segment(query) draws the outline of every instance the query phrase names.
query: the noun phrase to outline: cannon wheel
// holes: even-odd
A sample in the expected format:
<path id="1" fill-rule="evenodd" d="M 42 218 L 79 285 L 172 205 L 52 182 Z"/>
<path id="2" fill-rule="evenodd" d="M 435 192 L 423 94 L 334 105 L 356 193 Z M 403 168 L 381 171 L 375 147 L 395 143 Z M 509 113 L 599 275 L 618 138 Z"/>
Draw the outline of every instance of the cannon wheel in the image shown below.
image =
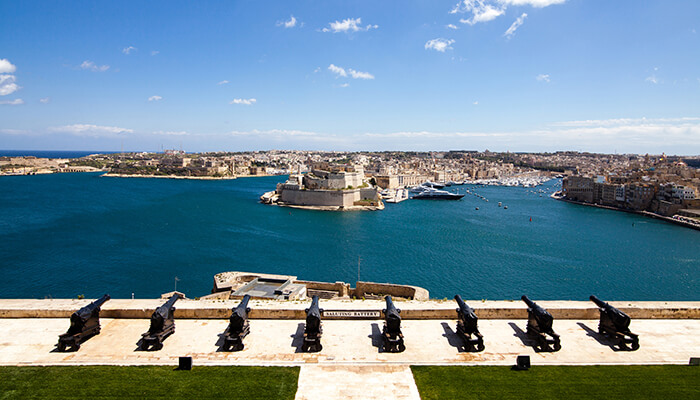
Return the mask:
<path id="1" fill-rule="evenodd" d="M 553 347 L 552 350 L 553 352 L 557 352 L 557 351 L 561 350 L 561 344 L 558 340 L 557 342 L 553 343 Z"/>
<path id="2" fill-rule="evenodd" d="M 244 348 L 244 344 L 242 342 L 240 342 L 236 344 L 232 347 L 233 352 L 234 351 L 242 351 Z"/>
<path id="3" fill-rule="evenodd" d="M 633 351 L 637 350 L 640 347 L 638 339 L 635 339 L 631 344 L 631 348 L 629 348 Z"/>
<path id="4" fill-rule="evenodd" d="M 484 345 L 483 341 L 479 341 L 476 346 L 477 353 L 478 352 L 480 352 L 484 350 L 485 349 L 485 345 Z"/>
<path id="5" fill-rule="evenodd" d="M 401 352 L 405 351 L 406 347 L 405 346 L 403 343 L 401 343 L 398 345 L 397 352 Z"/>
<path id="6" fill-rule="evenodd" d="M 60 352 L 65 352 L 66 350 L 66 343 L 61 341 L 57 344 L 57 350 Z"/>

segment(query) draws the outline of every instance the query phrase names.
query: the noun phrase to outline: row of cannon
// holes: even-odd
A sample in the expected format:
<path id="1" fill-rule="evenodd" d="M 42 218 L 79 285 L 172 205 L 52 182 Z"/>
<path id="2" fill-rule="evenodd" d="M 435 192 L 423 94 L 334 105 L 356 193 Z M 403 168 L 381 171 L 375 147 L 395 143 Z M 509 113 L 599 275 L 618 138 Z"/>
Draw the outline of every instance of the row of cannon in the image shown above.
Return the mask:
<path id="1" fill-rule="evenodd" d="M 60 335 L 57 347 L 59 351 L 77 351 L 82 343 L 91 337 L 100 333 L 99 315 L 101 306 L 110 298 L 108 294 L 71 314 L 71 324 L 67 332 Z M 618 350 L 635 350 L 639 348 L 638 336 L 629 330 L 630 316 L 593 295 L 589 298 L 599 307 L 600 317 L 598 332 L 609 339 Z M 548 311 L 532 301 L 526 296 L 522 296 L 522 300 L 528 305 L 527 335 L 535 344 L 535 350 L 554 352 L 561 349 L 560 337 L 553 329 L 554 318 Z M 177 293 L 156 309 L 151 316 L 149 330 L 142 335 L 139 345 L 142 350 L 157 350 L 161 348 L 164 340 L 175 331 L 174 310 L 174 304 L 180 298 Z M 478 318 L 473 308 L 469 307 L 459 295 L 455 295 L 458 316 L 456 332 L 464 341 L 463 351 L 480 352 L 485 348 L 483 335 L 478 331 Z M 251 310 L 248 306 L 250 296 L 246 295 L 232 311 L 227 328 L 224 332 L 222 350 L 227 351 L 239 351 L 244 349 L 243 339 L 251 332 L 248 317 Z M 402 353 L 405 349 L 404 338 L 401 328 L 401 310 L 396 308 L 390 296 L 385 296 L 386 308 L 382 310 L 385 318 L 382 334 L 382 347 L 385 352 Z M 322 323 L 321 316 L 323 311 L 320 307 L 318 296 L 313 295 L 310 307 L 305 309 L 306 321 L 301 349 L 304 352 L 321 352 Z"/>

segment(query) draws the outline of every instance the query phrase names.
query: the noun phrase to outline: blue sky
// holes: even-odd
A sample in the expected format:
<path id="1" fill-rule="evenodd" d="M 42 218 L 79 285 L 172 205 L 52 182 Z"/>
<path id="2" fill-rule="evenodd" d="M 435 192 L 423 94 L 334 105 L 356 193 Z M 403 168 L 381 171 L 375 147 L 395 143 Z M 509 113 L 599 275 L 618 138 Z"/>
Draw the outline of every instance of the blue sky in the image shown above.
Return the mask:
<path id="1" fill-rule="evenodd" d="M 181 147 L 188 151 L 293 149 L 312 150 L 435 150 L 550 151 L 563 150 L 683 154 L 700 154 L 700 5 L 699 1 L 493 0 L 430 0 L 422 1 L 176 1 L 0 2 L 0 148 L 59 150 L 156 150 Z"/>

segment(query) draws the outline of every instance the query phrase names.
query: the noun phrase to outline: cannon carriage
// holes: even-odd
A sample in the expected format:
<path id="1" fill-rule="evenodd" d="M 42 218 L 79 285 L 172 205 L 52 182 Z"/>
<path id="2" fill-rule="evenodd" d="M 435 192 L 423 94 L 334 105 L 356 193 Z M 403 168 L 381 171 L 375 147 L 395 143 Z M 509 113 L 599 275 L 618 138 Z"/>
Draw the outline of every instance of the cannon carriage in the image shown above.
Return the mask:
<path id="1" fill-rule="evenodd" d="M 140 343 L 141 350 L 159 350 L 162 346 L 163 341 L 175 331 L 174 313 L 175 309 L 174 304 L 181 296 L 175 293 L 167 302 L 157 308 L 153 313 L 151 317 L 149 330 L 143 334 Z"/>
<path id="2" fill-rule="evenodd" d="M 528 305 L 528 314 L 527 333 L 528 337 L 536 342 L 535 349 L 541 351 L 551 351 L 555 352 L 561 349 L 560 336 L 553 331 L 553 316 L 546 310 L 530 300 L 527 296 L 523 295 L 521 299 Z"/>
<path id="3" fill-rule="evenodd" d="M 594 295 L 592 295 L 588 298 L 599 307 L 600 317 L 598 332 L 612 341 L 614 346 L 616 346 L 621 350 L 629 350 L 633 351 L 639 349 L 639 342 L 638 335 L 631 332 L 629 328 L 631 320 L 629 316 L 615 307 L 601 300 Z"/>
<path id="4" fill-rule="evenodd" d="M 101 328 L 99 320 L 99 314 L 101 310 L 101 306 L 110 299 L 110 295 L 107 294 L 76 311 L 71 315 L 70 319 L 71 325 L 66 333 L 59 335 L 59 340 L 56 346 L 59 352 L 70 351 L 77 351 L 82 343 L 91 337 L 100 333 Z"/>
<path id="5" fill-rule="evenodd" d="M 248 318 L 248 313 L 252 310 L 247 306 L 250 299 L 250 295 L 245 295 L 237 307 L 232 310 L 232 313 L 229 319 L 229 324 L 223 334 L 224 338 L 223 350 L 228 351 L 241 351 L 244 347 L 243 340 L 250 332 L 250 328 Z"/>
<path id="6" fill-rule="evenodd" d="M 465 341 L 464 351 L 483 351 L 485 347 L 482 334 L 478 331 L 478 318 L 473 309 L 464 302 L 460 295 L 455 295 L 454 299 L 457 303 L 459 308 L 456 309 L 458 317 L 456 333 Z"/>
<path id="7" fill-rule="evenodd" d="M 401 324 L 400 309 L 397 309 L 394 305 L 391 296 L 385 296 L 386 304 L 386 308 L 382 310 L 385 316 L 385 321 L 382 333 L 384 351 L 393 353 L 402 352 L 405 350 L 404 338 L 401 329 Z"/>
<path id="8" fill-rule="evenodd" d="M 302 352 L 318 352 L 322 350 L 321 340 L 322 334 L 321 312 L 323 311 L 319 306 L 319 299 L 317 295 L 313 295 L 311 306 L 305 310 L 306 314 L 306 322 L 303 337 Z"/>

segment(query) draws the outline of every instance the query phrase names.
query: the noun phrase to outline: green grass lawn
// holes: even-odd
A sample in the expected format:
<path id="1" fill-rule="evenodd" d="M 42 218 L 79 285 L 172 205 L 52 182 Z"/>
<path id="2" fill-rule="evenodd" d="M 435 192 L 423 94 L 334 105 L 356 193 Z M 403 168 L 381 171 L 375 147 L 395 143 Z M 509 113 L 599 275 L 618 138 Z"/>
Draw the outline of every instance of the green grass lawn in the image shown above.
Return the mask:
<path id="1" fill-rule="evenodd" d="M 562 399 L 566 400 L 583 399 L 627 400 L 640 399 L 662 399 L 667 400 L 690 399 L 700 399 L 700 367 L 682 366 L 535 366 L 527 371 L 514 371 L 507 367 L 447 367 L 413 366 L 412 369 L 422 400 L 437 399 Z"/>
<path id="2" fill-rule="evenodd" d="M 162 398 L 173 399 L 204 399 L 208 398 L 229 399 L 293 399 L 296 393 L 299 371 L 297 367 L 195 367 L 190 371 L 176 371 L 173 367 L 157 366 L 129 367 L 107 366 L 80 366 L 76 367 L 0 367 L 0 399 L 97 399 L 101 398 L 142 399 Z"/>

